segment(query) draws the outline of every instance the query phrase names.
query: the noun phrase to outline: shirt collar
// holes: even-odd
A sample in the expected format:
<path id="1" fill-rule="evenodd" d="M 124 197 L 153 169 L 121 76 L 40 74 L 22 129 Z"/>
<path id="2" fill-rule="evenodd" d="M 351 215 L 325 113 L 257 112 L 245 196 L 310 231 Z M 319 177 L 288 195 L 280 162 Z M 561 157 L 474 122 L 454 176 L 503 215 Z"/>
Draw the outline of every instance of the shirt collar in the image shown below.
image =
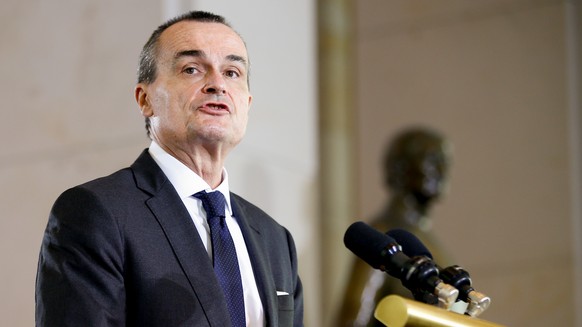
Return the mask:
<path id="1" fill-rule="evenodd" d="M 191 197 L 196 193 L 204 190 L 208 192 L 215 191 L 221 192 L 225 196 L 228 213 L 232 216 L 232 211 L 230 201 L 230 195 L 227 170 L 224 166 L 222 169 L 222 181 L 217 188 L 213 189 L 198 175 L 193 171 L 177 159 L 168 153 L 154 141 L 152 141 L 149 148 L 149 153 L 164 173 L 176 190 L 182 200 Z"/>

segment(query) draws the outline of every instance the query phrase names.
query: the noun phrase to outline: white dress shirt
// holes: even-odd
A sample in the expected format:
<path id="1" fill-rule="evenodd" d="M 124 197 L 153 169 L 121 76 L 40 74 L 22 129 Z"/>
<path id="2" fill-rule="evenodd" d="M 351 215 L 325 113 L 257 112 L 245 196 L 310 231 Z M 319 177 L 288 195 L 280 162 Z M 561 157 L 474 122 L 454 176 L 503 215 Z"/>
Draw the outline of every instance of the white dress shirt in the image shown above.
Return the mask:
<path id="1" fill-rule="evenodd" d="M 176 190 L 188 211 L 191 217 L 210 258 L 212 259 L 212 251 L 210 231 L 202 205 L 202 201 L 192 196 L 198 191 L 220 191 L 226 198 L 226 222 L 235 245 L 241 276 L 244 295 L 246 326 L 264 326 L 264 315 L 262 303 L 260 298 L 246 245 L 238 223 L 232 214 L 227 170 L 223 167 L 222 176 L 222 182 L 216 189 L 212 189 L 204 180 L 185 165 L 162 149 L 156 142 L 152 142 L 149 148 L 149 153 L 165 174 Z"/>

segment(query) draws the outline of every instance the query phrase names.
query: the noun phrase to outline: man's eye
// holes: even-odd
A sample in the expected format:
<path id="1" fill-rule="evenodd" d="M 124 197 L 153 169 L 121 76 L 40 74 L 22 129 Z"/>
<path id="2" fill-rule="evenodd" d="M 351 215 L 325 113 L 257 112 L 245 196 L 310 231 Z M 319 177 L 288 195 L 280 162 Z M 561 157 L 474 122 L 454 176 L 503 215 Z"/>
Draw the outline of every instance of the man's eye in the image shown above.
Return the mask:
<path id="1" fill-rule="evenodd" d="M 183 72 L 187 74 L 196 74 L 194 73 L 199 72 L 197 71 L 199 70 L 194 67 L 188 67 L 184 69 Z"/>
<path id="2" fill-rule="evenodd" d="M 240 76 L 241 75 L 237 72 L 239 71 L 231 70 L 230 70 L 225 72 L 225 76 L 232 78 L 236 78 Z"/>

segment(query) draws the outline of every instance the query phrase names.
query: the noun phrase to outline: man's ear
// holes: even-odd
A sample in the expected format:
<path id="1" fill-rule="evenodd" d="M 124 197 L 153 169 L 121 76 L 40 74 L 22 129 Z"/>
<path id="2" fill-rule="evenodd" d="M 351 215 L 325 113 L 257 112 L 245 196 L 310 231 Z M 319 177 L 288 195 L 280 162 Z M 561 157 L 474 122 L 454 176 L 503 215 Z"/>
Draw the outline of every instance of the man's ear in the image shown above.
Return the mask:
<path id="1" fill-rule="evenodd" d="M 145 117 L 149 117 L 153 116 L 153 110 L 151 104 L 149 100 L 147 89 L 147 85 L 146 85 L 142 83 L 138 83 L 135 88 L 134 93 L 135 98 L 138 105 L 143 116 Z"/>

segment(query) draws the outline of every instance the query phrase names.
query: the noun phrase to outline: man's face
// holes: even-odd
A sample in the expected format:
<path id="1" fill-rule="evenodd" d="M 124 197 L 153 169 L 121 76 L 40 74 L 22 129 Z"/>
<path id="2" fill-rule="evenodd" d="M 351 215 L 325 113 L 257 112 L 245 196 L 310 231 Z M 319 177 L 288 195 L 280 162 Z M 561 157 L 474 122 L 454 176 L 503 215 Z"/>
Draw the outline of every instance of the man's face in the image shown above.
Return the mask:
<path id="1" fill-rule="evenodd" d="M 230 27 L 217 23 L 182 21 L 171 26 L 161 34 L 157 50 L 157 75 L 155 81 L 149 85 L 139 84 L 136 88 L 136 98 L 144 116 L 150 117 L 152 135 L 157 142 L 172 150 L 184 150 L 192 145 L 225 146 L 227 150 L 239 143 L 245 132 L 252 98 L 247 81 L 249 64 L 246 48 L 241 38 Z"/>

